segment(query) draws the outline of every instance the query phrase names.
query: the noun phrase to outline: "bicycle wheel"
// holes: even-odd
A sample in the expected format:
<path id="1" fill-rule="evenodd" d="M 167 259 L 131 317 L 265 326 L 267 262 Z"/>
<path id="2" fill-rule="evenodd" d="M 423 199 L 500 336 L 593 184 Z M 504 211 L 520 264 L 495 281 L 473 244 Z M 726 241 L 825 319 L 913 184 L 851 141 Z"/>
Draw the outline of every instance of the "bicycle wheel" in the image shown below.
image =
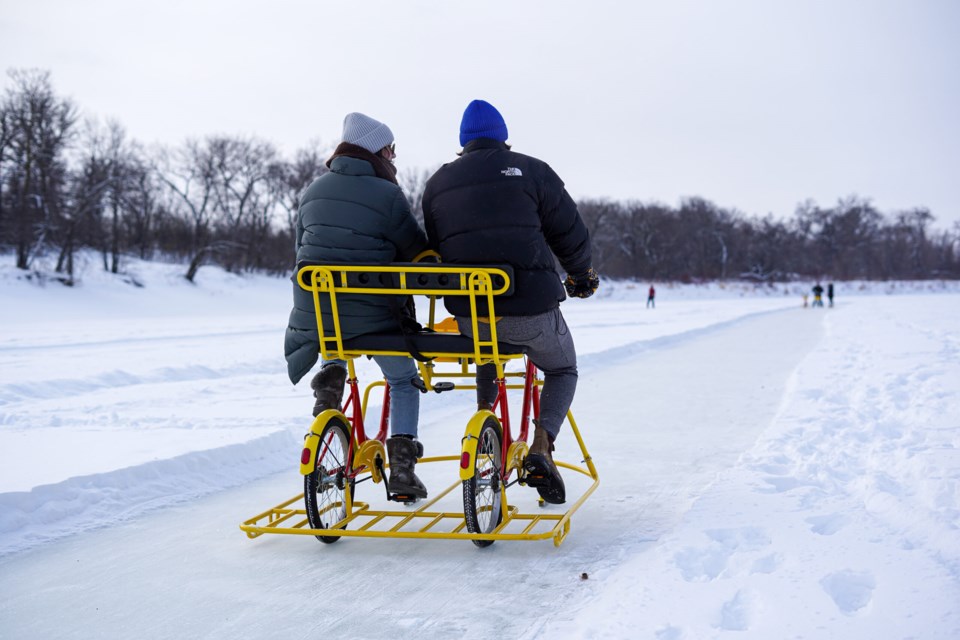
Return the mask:
<path id="1" fill-rule="evenodd" d="M 329 420 L 321 433 L 319 445 L 317 449 L 315 471 L 305 476 L 304 485 L 305 509 L 311 529 L 328 529 L 346 517 L 346 488 L 349 482 L 352 497 L 353 482 L 346 475 L 350 468 L 349 457 L 349 430 L 342 418 L 335 417 Z M 340 536 L 316 535 L 321 542 L 332 543 L 340 539 Z"/>
<path id="2" fill-rule="evenodd" d="M 490 533 L 502 522 L 501 501 L 502 483 L 501 485 L 502 453 L 500 430 L 495 419 L 489 417 L 481 429 L 474 464 L 474 472 L 471 478 L 463 481 L 464 514 L 468 533 Z M 486 547 L 492 544 L 494 540 L 472 540 L 479 547 Z"/>

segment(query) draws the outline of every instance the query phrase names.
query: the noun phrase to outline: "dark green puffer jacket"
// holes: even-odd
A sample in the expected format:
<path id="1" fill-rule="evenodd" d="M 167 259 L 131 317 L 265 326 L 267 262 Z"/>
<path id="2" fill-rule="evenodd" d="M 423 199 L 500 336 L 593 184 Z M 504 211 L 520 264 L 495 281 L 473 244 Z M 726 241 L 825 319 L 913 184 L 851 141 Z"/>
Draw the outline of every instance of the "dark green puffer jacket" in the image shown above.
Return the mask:
<path id="1" fill-rule="evenodd" d="M 390 181 L 377 177 L 369 161 L 338 155 L 330 164 L 331 171 L 314 181 L 301 196 L 297 222 L 296 253 L 297 261 L 383 264 L 409 261 L 427 246 L 425 234 L 414 219 L 402 190 Z M 290 380 L 295 384 L 309 372 L 318 359 L 319 343 L 312 294 L 301 289 L 294 280 L 294 305 L 286 332 L 284 348 Z M 396 312 L 386 296 L 349 295 L 338 298 L 342 333 L 345 339 L 368 333 L 399 330 Z M 324 329 L 333 331 L 328 309 L 324 308 Z"/>

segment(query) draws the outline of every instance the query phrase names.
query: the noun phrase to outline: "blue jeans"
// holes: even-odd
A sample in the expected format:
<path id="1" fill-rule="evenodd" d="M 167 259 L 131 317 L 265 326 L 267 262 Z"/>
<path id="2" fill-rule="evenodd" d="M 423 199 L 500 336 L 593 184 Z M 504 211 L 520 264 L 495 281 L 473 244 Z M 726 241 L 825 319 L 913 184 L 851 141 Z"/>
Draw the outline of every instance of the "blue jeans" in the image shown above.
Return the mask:
<path id="1" fill-rule="evenodd" d="M 408 357 L 402 356 L 373 356 L 374 361 L 378 364 L 385 379 L 390 386 L 390 435 L 404 435 L 417 436 L 418 429 L 420 391 L 410 383 L 419 376 L 414 360 Z M 342 360 L 324 360 L 323 364 L 336 363 L 345 368 L 347 363 Z"/>

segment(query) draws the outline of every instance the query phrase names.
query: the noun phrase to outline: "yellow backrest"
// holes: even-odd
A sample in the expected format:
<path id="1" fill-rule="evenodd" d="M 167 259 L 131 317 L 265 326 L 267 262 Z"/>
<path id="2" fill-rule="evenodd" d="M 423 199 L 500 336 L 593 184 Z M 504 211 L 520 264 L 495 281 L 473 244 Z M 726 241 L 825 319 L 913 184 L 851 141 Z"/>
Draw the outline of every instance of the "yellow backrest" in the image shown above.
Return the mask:
<path id="1" fill-rule="evenodd" d="M 468 296 L 470 304 L 473 339 L 472 351 L 421 351 L 426 355 L 441 357 L 470 357 L 478 363 L 503 361 L 497 343 L 496 322 L 490 322 L 490 340 L 480 340 L 478 323 L 495 317 L 495 297 L 512 293 L 512 270 L 508 267 L 475 266 L 413 263 L 397 263 L 384 265 L 334 264 L 303 264 L 298 268 L 297 281 L 300 287 L 313 294 L 321 354 L 325 358 L 345 359 L 359 355 L 406 354 L 405 350 L 369 351 L 345 349 L 341 331 L 337 297 L 344 294 L 387 295 L 424 295 L 430 297 L 430 315 L 428 327 L 432 329 L 435 323 L 435 301 L 438 296 Z M 329 303 L 333 322 L 332 335 L 323 328 L 321 304 L 324 295 Z M 484 300 L 490 317 L 478 317 L 478 300 Z"/>

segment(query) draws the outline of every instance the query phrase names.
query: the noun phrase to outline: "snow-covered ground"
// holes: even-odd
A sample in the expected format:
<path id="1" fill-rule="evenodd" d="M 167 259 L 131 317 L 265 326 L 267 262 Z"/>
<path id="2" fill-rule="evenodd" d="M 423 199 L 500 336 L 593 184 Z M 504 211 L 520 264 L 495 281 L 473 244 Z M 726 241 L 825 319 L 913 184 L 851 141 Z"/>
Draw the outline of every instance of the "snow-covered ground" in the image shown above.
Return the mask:
<path id="1" fill-rule="evenodd" d="M 658 285 L 657 309 L 645 309 L 647 283 L 606 283 L 595 298 L 563 304 L 580 354 L 581 381 L 573 409 L 600 474 L 601 486 L 577 513 L 564 544 L 498 542 L 487 550 L 451 541 L 346 539 L 328 547 L 304 536 L 247 539 L 237 524 L 302 490 L 297 463 L 312 400 L 305 383 L 292 388 L 286 378 L 281 345 L 292 285 L 280 278 L 234 276 L 204 267 L 194 287 L 181 280 L 182 267 L 133 262 L 124 278 L 100 274 L 91 264 L 77 288 L 26 280 L 10 267 L 0 271 L 0 638 L 183 637 L 530 638 L 959 638 L 960 622 L 960 290 L 955 283 L 838 283 L 835 309 L 802 308 L 802 285 Z M 456 452 L 472 399 L 457 393 L 423 397 L 420 434 L 429 455 Z M 454 472 L 441 464 L 420 466 L 428 487 L 445 487 Z M 515 487 L 510 501 L 533 509 L 533 490 Z M 575 460 L 574 442 L 560 435 L 557 458 Z M 375 371 L 361 362 L 361 378 Z"/>

